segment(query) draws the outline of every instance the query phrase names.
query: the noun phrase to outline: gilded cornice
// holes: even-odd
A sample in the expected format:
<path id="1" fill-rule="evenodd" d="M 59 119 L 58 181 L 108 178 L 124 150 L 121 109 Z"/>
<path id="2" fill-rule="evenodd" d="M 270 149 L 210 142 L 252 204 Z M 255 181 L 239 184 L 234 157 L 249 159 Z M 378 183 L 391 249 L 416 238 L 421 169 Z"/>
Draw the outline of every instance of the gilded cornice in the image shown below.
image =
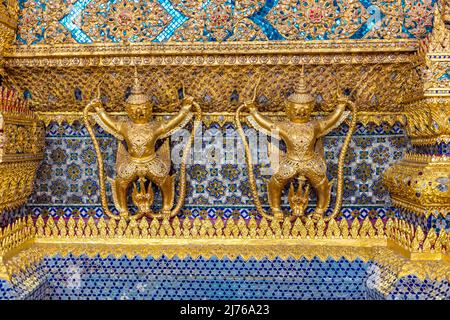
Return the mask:
<path id="1" fill-rule="evenodd" d="M 81 44 L 66 44 L 38 45 L 29 46 L 25 45 L 16 45 L 10 48 L 4 55 L 8 58 L 31 58 L 88 57 L 126 56 L 130 57 L 175 56 L 199 56 L 218 55 L 223 56 L 272 55 L 275 62 L 285 55 L 294 55 L 292 63 L 308 62 L 297 60 L 301 57 L 305 58 L 309 55 L 320 54 L 342 54 L 346 56 L 357 53 L 394 53 L 405 52 L 414 53 L 419 47 L 419 40 L 411 39 L 381 40 L 374 40 L 328 40 L 306 41 L 286 41 L 248 42 L 244 41 L 232 42 L 207 42 L 201 43 L 197 42 L 173 43 L 129 43 L 125 44 L 109 43 Z M 234 64 L 239 63 L 239 59 L 230 59 Z M 330 55 L 329 59 L 331 63 L 336 57 Z M 208 59 L 202 59 L 201 63 L 208 63 Z M 145 63 L 145 59 L 135 59 Z M 132 63 L 131 59 L 127 59 L 128 63 Z M 266 63 L 271 61 L 261 60 Z M 167 61 L 173 60 L 167 57 Z"/>
<path id="2" fill-rule="evenodd" d="M 354 220 L 350 223 L 345 220 L 315 223 L 311 221 L 291 223 L 288 218 L 281 223 L 269 223 L 263 218 L 258 224 L 254 218 L 247 221 L 241 218 L 237 220 L 229 219 L 212 221 L 199 219 L 177 219 L 160 221 L 143 219 L 140 223 L 123 219 L 117 223 L 113 220 L 90 218 L 86 221 L 82 219 L 43 219 L 40 215 L 37 220 L 21 218 L 0 231 L 0 278 L 7 279 L 37 263 L 46 256 L 69 255 L 94 257 L 98 255 L 103 258 L 111 255 L 117 258 L 151 257 L 158 258 L 162 256 L 183 258 L 188 257 L 209 259 L 213 257 L 234 259 L 240 256 L 246 260 L 253 258 L 258 259 L 279 257 L 283 259 L 292 258 L 299 259 L 303 257 L 310 259 L 317 257 L 324 261 L 329 258 L 337 260 L 343 257 L 351 261 L 358 259 L 377 262 L 394 268 L 400 276 L 412 274 L 422 278 L 439 279 L 448 277 L 448 265 L 445 254 L 448 247 L 448 234 L 444 231 L 436 235 L 432 231 L 425 235 L 420 228 L 415 228 L 403 220 L 390 219 L 384 223 L 380 218 L 373 222 L 368 219 L 362 221 Z M 443 260 L 430 262 L 417 260 L 438 260 Z"/>

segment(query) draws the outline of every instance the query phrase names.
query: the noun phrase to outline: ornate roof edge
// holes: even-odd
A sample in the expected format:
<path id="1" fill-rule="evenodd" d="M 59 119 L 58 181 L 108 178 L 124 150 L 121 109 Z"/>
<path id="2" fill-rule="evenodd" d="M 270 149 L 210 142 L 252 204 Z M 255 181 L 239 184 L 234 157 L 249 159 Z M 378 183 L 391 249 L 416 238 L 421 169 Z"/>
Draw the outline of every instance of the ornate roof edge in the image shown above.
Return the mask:
<path id="1" fill-rule="evenodd" d="M 416 52 L 420 46 L 417 39 L 406 39 L 384 40 L 374 39 L 376 40 L 336 40 L 292 41 L 213 43 L 149 43 L 105 44 L 101 43 L 91 44 L 70 44 L 34 45 L 30 46 L 24 45 L 12 46 L 5 54 L 5 58 L 53 57 L 60 57 L 113 56 L 124 56 L 181 55 L 190 55 L 201 54 L 224 55 L 259 54 L 287 54 L 342 53 L 346 54 L 353 53 L 394 52 Z"/>

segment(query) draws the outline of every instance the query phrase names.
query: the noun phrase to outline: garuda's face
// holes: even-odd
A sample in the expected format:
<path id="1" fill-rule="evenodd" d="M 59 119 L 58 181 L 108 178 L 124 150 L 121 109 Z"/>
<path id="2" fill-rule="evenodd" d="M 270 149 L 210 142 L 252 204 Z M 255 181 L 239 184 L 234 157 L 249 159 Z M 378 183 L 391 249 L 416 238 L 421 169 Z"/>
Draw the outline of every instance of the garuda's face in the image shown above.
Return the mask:
<path id="1" fill-rule="evenodd" d="M 301 122 L 301 123 L 310 121 L 309 120 L 313 109 L 313 103 L 296 103 L 289 101 L 288 101 L 286 105 L 286 113 L 289 119 L 294 122 Z"/>
<path id="2" fill-rule="evenodd" d="M 151 116 L 152 112 L 152 108 L 150 103 L 145 103 L 143 104 L 127 104 L 126 106 L 126 110 L 129 117 L 134 123 L 140 124 L 147 123 L 149 120 Z"/>

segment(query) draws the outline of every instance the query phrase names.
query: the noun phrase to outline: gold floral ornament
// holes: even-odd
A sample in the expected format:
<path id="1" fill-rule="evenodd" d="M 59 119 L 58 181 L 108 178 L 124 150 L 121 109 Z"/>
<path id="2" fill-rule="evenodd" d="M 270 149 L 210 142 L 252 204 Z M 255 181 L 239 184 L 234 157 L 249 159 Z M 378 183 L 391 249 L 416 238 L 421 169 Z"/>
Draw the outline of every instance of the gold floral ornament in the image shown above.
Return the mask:
<path id="1" fill-rule="evenodd" d="M 197 1 L 185 3 L 187 1 L 173 0 L 174 7 L 186 16 L 190 18 L 184 23 L 182 28 L 175 30 L 174 35 L 169 41 L 199 41 L 199 38 L 208 42 L 208 35 L 219 41 L 230 41 L 234 40 L 245 41 L 256 39 L 263 40 L 267 38 L 257 25 L 249 19 L 254 14 L 263 7 L 264 2 L 256 0 L 245 0 L 232 3 L 225 0 L 217 0 L 213 2 Z"/>
<path id="2" fill-rule="evenodd" d="M 303 66 L 302 73 L 293 94 L 288 97 L 285 106 L 288 121 L 273 121 L 258 112 L 255 103 L 258 83 L 255 87 L 253 100 L 242 105 L 236 110 L 235 121 L 238 132 L 243 141 L 246 155 L 246 159 L 251 190 L 255 205 L 259 213 L 266 218 L 279 220 L 283 220 L 283 212 L 281 208 L 281 196 L 284 188 L 287 184 L 291 184 L 288 198 L 294 216 L 301 216 L 304 220 L 304 212 L 308 204 L 309 188 L 307 183 L 313 187 L 317 196 L 317 206 L 311 218 L 316 221 L 323 217 L 326 222 L 334 218 L 340 211 L 342 202 L 343 184 L 343 167 L 347 149 L 357 122 L 357 112 L 355 103 L 340 95 L 338 87 L 335 99 L 337 99 L 337 107 L 332 113 L 321 119 L 310 119 L 314 107 L 315 99 L 308 91 L 306 86 Z M 269 146 L 271 166 L 276 172 L 268 183 L 268 200 L 272 213 L 268 214 L 263 208 L 259 198 L 253 171 L 252 159 L 247 141 L 241 124 L 240 113 L 243 108 L 247 108 L 251 115 L 248 120 L 257 129 L 271 136 L 279 137 L 286 143 L 286 152 L 277 151 L 273 145 Z M 339 156 L 336 198 L 336 204 L 331 215 L 324 217 L 325 213 L 329 205 L 332 186 L 326 175 L 327 170 L 321 138 L 340 124 L 349 115 L 345 111 L 346 106 L 351 110 L 352 116 L 349 127 L 349 131 L 344 141 L 343 147 Z M 361 84 L 366 80 L 364 76 L 355 87 L 359 92 L 362 88 Z M 298 179 L 298 190 L 294 190 L 293 179 Z M 376 66 L 370 69 L 366 75 L 371 75 Z M 272 156 L 274 153 L 279 153 L 279 160 Z"/>
<path id="3" fill-rule="evenodd" d="M 280 0 L 273 10 L 268 13 L 267 18 L 272 24 L 277 26 L 278 31 L 287 39 L 292 40 L 311 39 L 339 39 L 346 38 L 355 33 L 360 26 L 354 22 L 360 20 L 365 21 L 371 16 L 359 1 L 339 1 L 323 0 L 301 1 Z"/>
<path id="4" fill-rule="evenodd" d="M 99 97 L 90 102 L 84 109 L 84 121 L 94 144 L 97 157 L 102 206 L 104 211 L 107 215 L 116 219 L 123 217 L 130 219 L 139 219 L 146 215 L 158 218 L 166 218 L 175 216 L 183 205 L 186 192 L 186 163 L 195 134 L 201 120 L 201 111 L 199 106 L 194 102 L 192 97 L 184 96 L 182 102 L 182 107 L 179 113 L 168 121 L 149 121 L 152 114 L 152 107 L 149 99 L 142 89 L 139 82 L 136 68 L 133 87 L 130 94 L 126 101 L 125 107 L 128 117 L 124 122 L 112 119 L 105 111 L 100 100 L 100 88 L 98 93 Z M 119 215 L 114 215 L 108 208 L 105 185 L 103 162 L 101 152 L 93 130 L 89 121 L 89 113 L 91 109 L 95 109 L 94 119 L 103 129 L 110 133 L 120 141 L 116 159 L 116 178 L 108 178 L 110 183 L 115 207 L 119 210 Z M 180 172 L 180 192 L 176 206 L 173 208 L 175 193 L 174 185 L 175 175 L 169 176 L 171 162 L 169 140 L 167 139 L 158 150 L 154 150 L 156 141 L 167 138 L 175 131 L 187 124 L 193 115 L 189 112 L 193 105 L 196 109 L 195 120 L 193 131 L 183 154 Z M 161 212 L 153 212 L 151 208 L 154 199 L 152 184 L 160 188 L 163 200 Z M 127 200 L 128 190 L 133 183 L 132 201 L 137 207 L 137 213 L 133 215 L 129 212 Z"/>

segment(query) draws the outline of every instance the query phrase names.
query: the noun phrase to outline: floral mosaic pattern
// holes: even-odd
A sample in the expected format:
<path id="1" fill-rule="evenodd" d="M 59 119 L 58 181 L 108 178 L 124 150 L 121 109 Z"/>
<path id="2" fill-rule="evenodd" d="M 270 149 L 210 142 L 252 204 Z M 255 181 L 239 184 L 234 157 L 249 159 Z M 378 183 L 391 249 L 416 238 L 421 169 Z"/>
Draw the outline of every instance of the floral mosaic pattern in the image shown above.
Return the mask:
<path id="1" fill-rule="evenodd" d="M 81 124 L 67 125 L 59 125 L 53 122 L 47 129 L 45 157 L 39 169 L 34 193 L 29 202 L 29 208 L 37 215 L 97 217 L 101 216 L 96 159 L 92 143 L 86 129 Z M 390 209 L 389 195 L 381 182 L 382 173 L 391 163 L 402 158 L 403 151 L 408 143 L 402 130 L 397 124 L 393 126 L 358 126 L 349 148 L 346 161 L 344 197 L 342 215 L 346 217 L 385 217 L 395 215 L 395 210 Z M 250 192 L 246 164 L 220 164 L 213 161 L 207 164 L 194 163 L 187 166 L 187 194 L 183 214 L 187 215 L 213 218 L 217 216 L 233 217 L 240 216 L 247 218 L 256 214 Z M 328 165 L 330 179 L 336 175 L 338 153 L 347 130 L 346 126 L 341 126 L 326 137 L 324 141 L 326 158 Z M 97 133 L 103 153 L 106 175 L 114 176 L 115 153 L 118 148 L 114 138 L 97 127 Z M 266 183 L 270 177 L 261 170 L 268 167 L 266 151 L 261 148 L 259 158 L 266 161 L 255 166 L 255 174 L 263 203 L 267 203 Z M 231 123 L 221 127 L 213 123 L 211 127 L 223 132 L 234 129 Z M 312 192 L 309 210 L 313 210 L 315 203 L 315 197 Z M 287 205 L 286 193 L 283 198 L 283 203 Z M 161 201 L 157 195 L 156 202 Z"/>
<path id="2" fill-rule="evenodd" d="M 290 0 L 247 0 L 238 2 L 222 0 L 208 1 L 153 0 L 144 2 L 135 0 L 21 0 L 17 43 L 29 44 L 48 43 L 154 42 L 173 41 L 177 42 L 196 41 L 206 42 L 223 41 L 310 40 L 375 38 L 380 39 L 405 38 L 423 38 L 432 28 L 432 15 L 436 0 L 360 0 L 356 1 L 342 0 L 310 0 L 306 1 Z"/>

